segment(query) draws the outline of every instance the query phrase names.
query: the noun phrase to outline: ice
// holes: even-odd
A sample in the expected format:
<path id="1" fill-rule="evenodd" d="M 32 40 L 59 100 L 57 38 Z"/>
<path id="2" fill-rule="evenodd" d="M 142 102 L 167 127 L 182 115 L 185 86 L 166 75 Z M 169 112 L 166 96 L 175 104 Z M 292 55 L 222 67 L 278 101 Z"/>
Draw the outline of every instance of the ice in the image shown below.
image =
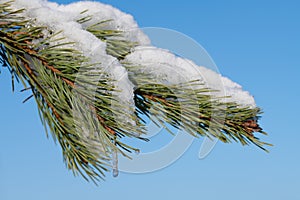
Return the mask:
<path id="1" fill-rule="evenodd" d="M 136 155 L 139 155 L 141 151 L 139 150 L 141 149 L 136 149 L 135 152 Z"/>
<path id="2" fill-rule="evenodd" d="M 113 177 L 117 177 L 119 175 L 118 164 L 118 155 L 117 150 L 114 150 L 112 156 L 112 163 L 113 167 L 112 165 L 113 173 Z"/>

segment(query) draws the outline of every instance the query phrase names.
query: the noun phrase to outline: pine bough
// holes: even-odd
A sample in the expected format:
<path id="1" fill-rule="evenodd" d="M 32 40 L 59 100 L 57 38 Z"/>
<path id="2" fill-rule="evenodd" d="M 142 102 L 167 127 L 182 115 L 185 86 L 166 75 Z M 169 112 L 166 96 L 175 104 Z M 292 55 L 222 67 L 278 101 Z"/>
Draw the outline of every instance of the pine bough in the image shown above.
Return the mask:
<path id="1" fill-rule="evenodd" d="M 116 176 L 118 155 L 127 156 L 130 152 L 139 150 L 122 142 L 122 138 L 127 137 L 145 140 L 142 135 L 147 134 L 144 118 L 147 117 L 159 126 L 167 128 L 169 124 L 178 129 L 184 130 L 195 137 L 202 136 L 214 137 L 226 143 L 233 141 L 239 142 L 243 145 L 254 144 L 266 151 L 265 145 L 271 145 L 259 140 L 253 133 L 258 132 L 266 135 L 257 123 L 261 110 L 255 104 L 253 97 L 247 92 L 242 90 L 241 86 L 203 67 L 196 66 L 193 62 L 177 57 L 168 51 L 151 46 L 148 38 L 137 26 L 132 17 L 110 6 L 93 2 L 80 2 L 64 6 L 41 0 L 16 0 L 12 1 L 0 0 L 0 61 L 3 67 L 8 69 L 13 79 L 23 82 L 25 90 L 31 90 L 47 133 L 49 131 L 62 148 L 63 157 L 67 167 L 73 171 L 75 175 L 81 174 L 86 180 L 98 181 L 105 176 L 105 172 L 112 167 Z M 207 77 L 211 79 L 221 79 L 224 85 L 210 84 L 205 81 Z M 224 97 L 220 91 L 223 87 L 228 95 Z"/>

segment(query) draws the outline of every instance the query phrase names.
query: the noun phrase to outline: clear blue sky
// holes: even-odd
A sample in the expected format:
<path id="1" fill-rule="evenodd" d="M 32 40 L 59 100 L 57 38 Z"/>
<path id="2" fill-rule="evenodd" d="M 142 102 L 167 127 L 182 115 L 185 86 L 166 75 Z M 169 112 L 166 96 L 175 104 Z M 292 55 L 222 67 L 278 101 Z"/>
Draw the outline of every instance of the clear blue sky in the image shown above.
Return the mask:
<path id="1" fill-rule="evenodd" d="M 170 199 L 175 200 L 179 199 L 232 200 L 244 199 L 242 200 L 265 199 L 280 200 L 285 199 L 300 200 L 300 151 L 299 110 L 300 91 L 299 87 L 300 65 L 299 55 L 300 51 L 300 2 L 296 1 L 244 1 L 230 0 L 226 1 L 172 0 L 150 0 L 136 1 L 102 0 L 105 2 L 133 15 L 141 27 L 162 27 L 176 30 L 190 36 L 202 45 L 213 58 L 222 74 L 241 84 L 255 96 L 258 105 L 265 110 L 261 123 L 270 136 L 264 139 L 276 145 L 268 155 L 254 146 L 242 147 L 237 144 L 224 144 L 218 143 L 210 155 L 203 160 L 199 160 L 197 156 L 201 140 L 195 142 L 182 158 L 170 166 L 157 172 L 138 175 L 122 173 L 117 179 L 108 174 L 106 180 L 97 187 L 79 177 L 74 178 L 71 172 L 67 171 L 62 161 L 60 147 L 54 144 L 51 138 L 47 139 L 37 113 L 34 101 L 30 101 L 25 104 L 21 103 L 29 94 L 11 93 L 10 75 L 3 69 L 0 75 L 0 124 L 0 200 L 15 200 L 24 199 L 37 200 L 70 199 L 74 200 L 91 199 L 126 199 L 137 200 Z M 68 0 L 54 0 L 59 3 L 69 3 L 74 1 Z M 18 86 L 16 92 L 23 87 Z"/>

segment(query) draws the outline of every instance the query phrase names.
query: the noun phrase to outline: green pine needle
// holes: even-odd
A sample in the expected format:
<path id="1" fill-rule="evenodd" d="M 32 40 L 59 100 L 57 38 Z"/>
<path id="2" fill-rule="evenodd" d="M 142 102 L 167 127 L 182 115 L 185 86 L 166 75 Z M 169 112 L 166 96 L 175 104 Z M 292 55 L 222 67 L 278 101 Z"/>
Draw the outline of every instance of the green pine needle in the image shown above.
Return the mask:
<path id="1" fill-rule="evenodd" d="M 36 101 L 41 119 L 48 136 L 48 130 L 53 138 L 61 147 L 65 164 L 74 174 L 96 183 L 104 178 L 105 174 L 111 167 L 112 154 L 118 152 L 127 157 L 127 152 L 139 150 L 122 142 L 122 137 L 131 137 L 141 139 L 141 134 L 146 134 L 145 123 L 142 118 L 146 116 L 159 126 L 166 127 L 166 123 L 178 129 L 184 130 L 195 137 L 204 136 L 217 138 L 223 142 L 228 143 L 234 141 L 245 145 L 254 144 L 266 151 L 265 145 L 271 145 L 261 141 L 253 133 L 267 134 L 258 126 L 257 121 L 262 113 L 260 108 L 243 107 L 233 102 L 225 102 L 220 98 L 215 97 L 214 93 L 218 92 L 205 87 L 197 80 L 191 82 L 174 85 L 158 84 L 150 74 L 141 73 L 141 69 L 148 66 L 137 66 L 132 63 L 126 63 L 122 60 L 139 44 L 124 39 L 123 32 L 116 30 L 107 30 L 104 25 L 111 20 L 100 22 L 90 26 L 85 29 L 107 44 L 107 53 L 117 58 L 120 62 L 129 72 L 130 79 L 136 86 L 134 93 L 135 111 L 131 113 L 122 113 L 123 116 L 136 122 L 136 126 L 116 119 L 125 106 L 115 100 L 115 95 L 119 92 L 113 86 L 114 81 L 102 70 L 94 70 L 98 63 L 90 63 L 83 53 L 71 47 L 74 43 L 66 41 L 60 32 L 54 33 L 46 27 L 35 26 L 33 20 L 22 17 L 23 10 L 14 10 L 10 7 L 13 1 L 9 1 L 0 4 L 0 63 L 11 72 L 13 86 L 14 80 L 21 81 L 24 86 L 25 90 L 30 89 Z M 76 21 L 83 25 L 91 20 L 93 16 L 82 16 Z M 87 9 L 80 14 L 87 14 Z"/>

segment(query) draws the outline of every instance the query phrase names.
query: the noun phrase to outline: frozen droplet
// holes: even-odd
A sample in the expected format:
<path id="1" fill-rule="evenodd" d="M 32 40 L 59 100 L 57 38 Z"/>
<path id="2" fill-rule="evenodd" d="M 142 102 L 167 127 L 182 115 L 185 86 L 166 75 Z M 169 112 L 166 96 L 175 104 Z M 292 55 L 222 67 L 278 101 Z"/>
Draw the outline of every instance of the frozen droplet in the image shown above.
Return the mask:
<path id="1" fill-rule="evenodd" d="M 140 154 L 140 150 L 138 149 L 136 149 L 135 152 L 136 155 L 139 155 Z"/>
<path id="2" fill-rule="evenodd" d="M 117 169 L 113 169 L 113 177 L 117 177 L 119 174 L 119 170 Z"/>

